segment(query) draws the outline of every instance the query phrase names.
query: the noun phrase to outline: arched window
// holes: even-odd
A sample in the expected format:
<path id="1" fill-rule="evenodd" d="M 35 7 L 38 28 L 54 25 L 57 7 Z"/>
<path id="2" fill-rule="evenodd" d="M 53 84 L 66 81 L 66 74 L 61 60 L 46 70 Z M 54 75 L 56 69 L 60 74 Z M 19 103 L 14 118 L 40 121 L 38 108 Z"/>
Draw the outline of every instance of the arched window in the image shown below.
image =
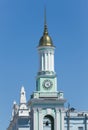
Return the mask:
<path id="1" fill-rule="evenodd" d="M 46 115 L 43 120 L 43 130 L 54 130 L 54 120 L 52 116 L 48 115 Z"/>

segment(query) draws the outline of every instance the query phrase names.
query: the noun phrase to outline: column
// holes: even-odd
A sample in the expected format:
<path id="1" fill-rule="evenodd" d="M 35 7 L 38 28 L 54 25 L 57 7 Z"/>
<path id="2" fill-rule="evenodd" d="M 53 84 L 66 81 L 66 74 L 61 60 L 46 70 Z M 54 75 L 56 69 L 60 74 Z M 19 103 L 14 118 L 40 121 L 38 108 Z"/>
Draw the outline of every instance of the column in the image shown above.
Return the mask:
<path id="1" fill-rule="evenodd" d="M 58 108 L 54 109 L 56 110 L 56 112 L 55 116 L 56 114 L 55 119 L 55 126 L 54 124 L 55 128 L 53 129 L 58 130 L 60 130 L 60 113 Z"/>
<path id="2" fill-rule="evenodd" d="M 62 130 L 64 130 L 64 111 L 62 111 Z"/>
<path id="3" fill-rule="evenodd" d="M 54 71 L 54 53 L 52 51 L 52 71 Z"/>
<path id="4" fill-rule="evenodd" d="M 55 71 L 54 69 L 55 65 L 54 67 L 55 64 L 54 63 L 54 51 L 53 54 L 53 71 Z"/>
<path id="5" fill-rule="evenodd" d="M 45 72 L 47 69 L 47 55 L 45 51 Z"/>
<path id="6" fill-rule="evenodd" d="M 51 70 L 50 65 L 51 67 L 50 60 L 50 51 L 48 54 L 48 70 L 50 71 Z"/>
<path id="7" fill-rule="evenodd" d="M 51 56 L 51 70 L 54 71 L 54 55 L 52 51 Z"/>
<path id="8" fill-rule="evenodd" d="M 64 113 L 60 108 L 60 130 L 64 130 Z"/>
<path id="9" fill-rule="evenodd" d="M 43 122 L 42 109 L 40 108 L 38 108 L 38 116 L 39 114 L 38 121 L 38 130 L 43 130 Z"/>
<path id="10" fill-rule="evenodd" d="M 33 108 L 33 130 L 38 130 L 38 129 L 37 126 L 38 128 L 37 123 L 37 109 L 35 108 Z"/>
<path id="11" fill-rule="evenodd" d="M 41 71 L 45 70 L 44 69 L 44 54 L 42 52 L 41 57 Z"/>

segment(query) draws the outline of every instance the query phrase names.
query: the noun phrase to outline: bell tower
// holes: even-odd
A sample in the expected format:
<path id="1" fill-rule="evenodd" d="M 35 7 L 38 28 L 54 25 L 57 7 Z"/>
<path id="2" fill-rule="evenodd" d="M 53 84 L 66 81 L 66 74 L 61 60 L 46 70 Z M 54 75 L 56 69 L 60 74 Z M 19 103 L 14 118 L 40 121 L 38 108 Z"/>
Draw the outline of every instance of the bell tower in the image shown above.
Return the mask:
<path id="1" fill-rule="evenodd" d="M 48 30 L 46 22 L 46 12 L 45 15 L 44 30 L 43 35 L 40 39 L 38 47 L 39 59 L 39 69 L 36 79 L 36 91 L 43 92 L 56 92 L 57 90 L 57 80 L 56 73 L 54 67 L 54 56 L 55 46 L 54 46 L 51 38 L 48 33 Z"/>
<path id="2" fill-rule="evenodd" d="M 64 105 L 65 101 L 64 97 L 63 92 L 57 91 L 57 77 L 54 66 L 54 57 L 55 47 L 51 38 L 48 32 L 48 29 L 46 21 L 46 12 L 45 10 L 44 25 L 44 31 L 42 36 L 39 41 L 39 44 L 37 48 L 39 55 L 39 69 L 36 78 L 36 91 L 31 95 L 31 99 L 29 100 L 28 105 L 30 109 L 31 123 L 31 130 L 47 130 L 45 129 L 52 130 L 64 130 Z"/>

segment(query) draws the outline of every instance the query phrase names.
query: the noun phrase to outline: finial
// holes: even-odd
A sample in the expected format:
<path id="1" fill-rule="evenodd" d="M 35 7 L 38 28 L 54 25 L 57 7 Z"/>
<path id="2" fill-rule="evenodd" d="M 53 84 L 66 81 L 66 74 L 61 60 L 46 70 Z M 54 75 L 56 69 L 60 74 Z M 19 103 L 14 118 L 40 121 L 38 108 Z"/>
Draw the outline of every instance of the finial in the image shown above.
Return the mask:
<path id="1" fill-rule="evenodd" d="M 46 25 L 46 5 L 44 8 L 44 25 Z"/>
<path id="2" fill-rule="evenodd" d="M 48 34 L 47 24 L 46 20 L 47 22 L 46 17 L 46 7 L 45 5 L 44 12 L 44 34 Z"/>
<path id="3" fill-rule="evenodd" d="M 48 34 L 48 31 L 46 17 L 46 5 L 44 8 L 44 30 L 43 35 L 40 40 L 39 43 L 39 47 L 42 46 L 53 46 L 53 43 L 51 38 Z"/>
<path id="4" fill-rule="evenodd" d="M 14 99 L 13 104 L 14 105 L 16 105 L 16 101 Z"/>

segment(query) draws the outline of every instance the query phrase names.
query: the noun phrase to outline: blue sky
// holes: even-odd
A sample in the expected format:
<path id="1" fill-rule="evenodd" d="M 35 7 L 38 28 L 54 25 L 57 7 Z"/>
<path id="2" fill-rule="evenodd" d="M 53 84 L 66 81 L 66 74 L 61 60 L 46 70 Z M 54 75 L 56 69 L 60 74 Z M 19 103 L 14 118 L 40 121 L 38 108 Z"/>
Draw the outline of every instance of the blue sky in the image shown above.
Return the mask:
<path id="1" fill-rule="evenodd" d="M 26 91 L 27 97 L 27 101 L 30 97 L 30 95 L 35 89 L 35 78 L 38 71 L 38 58 L 37 47 L 39 40 L 42 35 L 43 31 L 44 17 L 44 7 L 46 3 L 47 10 L 47 21 L 49 33 L 52 38 L 53 42 L 56 47 L 55 54 L 55 69 L 57 73 L 58 81 L 58 90 L 64 92 L 64 95 L 67 100 L 66 107 L 68 102 L 69 102 L 71 106 L 76 108 L 78 110 L 88 110 L 88 100 L 87 102 L 88 96 L 88 0 L 46 0 L 48 1 L 42 0 L 0 0 L 0 105 L 0 130 L 4 130 L 8 127 L 11 115 L 11 110 L 13 101 L 16 100 L 19 104 L 20 90 L 22 85 L 24 85 Z"/>

